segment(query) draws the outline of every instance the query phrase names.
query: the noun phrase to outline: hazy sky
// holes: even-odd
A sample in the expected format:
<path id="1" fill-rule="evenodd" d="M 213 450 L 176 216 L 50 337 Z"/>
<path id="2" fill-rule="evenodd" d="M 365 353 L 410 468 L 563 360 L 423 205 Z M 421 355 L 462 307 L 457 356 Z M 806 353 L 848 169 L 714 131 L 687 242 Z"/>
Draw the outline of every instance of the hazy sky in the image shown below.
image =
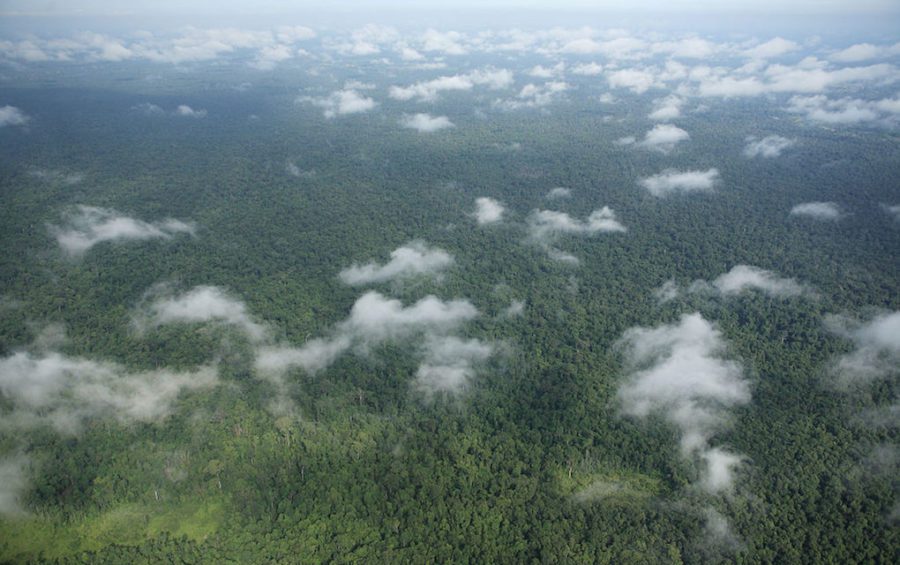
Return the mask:
<path id="1" fill-rule="evenodd" d="M 0 0 L 0 11 L 5 14 L 55 15 L 72 14 L 95 15 L 146 15 L 207 14 L 214 15 L 248 13 L 295 13 L 349 9 L 370 11 L 378 9 L 428 10 L 433 9 L 449 10 L 470 8 L 481 9 L 487 8 L 516 10 L 531 9 L 545 10 L 588 9 L 593 11 L 640 12 L 650 11 L 708 13 L 751 12 L 805 14 L 843 13 L 847 14 L 900 13 L 900 3 L 896 0 L 618 0 L 366 0 L 332 0 L 327 2 L 303 0 L 130 0 L 126 2 L 119 0 Z"/>

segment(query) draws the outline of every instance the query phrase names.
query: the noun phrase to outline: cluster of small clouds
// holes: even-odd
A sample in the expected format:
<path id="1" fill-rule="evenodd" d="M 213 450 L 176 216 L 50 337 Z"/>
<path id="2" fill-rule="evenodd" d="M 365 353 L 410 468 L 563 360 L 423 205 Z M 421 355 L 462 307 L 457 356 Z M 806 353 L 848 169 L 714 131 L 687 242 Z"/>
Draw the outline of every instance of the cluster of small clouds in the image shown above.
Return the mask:
<path id="1" fill-rule="evenodd" d="M 373 99 L 368 97 L 354 89 L 350 88 L 332 92 L 329 96 L 323 97 L 315 97 L 301 96 L 296 99 L 296 103 L 310 103 L 323 109 L 323 115 L 327 118 L 333 118 L 337 116 L 341 116 L 366 112 L 375 108 L 376 103 Z"/>
<path id="2" fill-rule="evenodd" d="M 24 113 L 21 109 L 10 105 L 0 107 L 0 128 L 10 126 L 22 126 L 26 124 L 30 121 L 30 117 Z"/>
<path id="3" fill-rule="evenodd" d="M 705 171 L 699 170 L 681 171 L 673 169 L 667 169 L 661 173 L 640 179 L 637 183 L 655 197 L 664 197 L 674 193 L 685 192 L 710 192 L 719 180 L 719 171 L 715 168 L 711 168 Z"/>
<path id="4" fill-rule="evenodd" d="M 494 101 L 494 107 L 504 110 L 516 110 L 524 108 L 539 108 L 544 107 L 558 100 L 570 87 L 568 83 L 560 81 L 552 81 L 541 84 L 529 83 L 524 86 L 514 98 L 500 99 Z"/>
<path id="5" fill-rule="evenodd" d="M 340 272 L 339 277 L 344 283 L 353 286 L 363 285 L 426 276 L 433 277 L 438 276 L 445 270 L 454 264 L 454 259 L 449 253 L 439 248 L 429 247 L 426 243 L 419 241 L 413 241 L 392 251 L 390 255 L 390 261 L 382 265 L 373 262 L 361 265 L 354 265 Z"/>
<path id="6" fill-rule="evenodd" d="M 719 330 L 699 314 L 683 315 L 677 323 L 651 328 L 632 328 L 625 332 L 618 345 L 624 356 L 628 375 L 618 391 L 618 398 L 625 414 L 643 419 L 657 413 L 680 431 L 681 454 L 703 465 L 700 481 L 701 488 L 712 494 L 727 492 L 733 488 L 735 469 L 741 464 L 743 457 L 710 444 L 713 437 L 727 426 L 729 409 L 750 402 L 750 388 L 739 365 L 725 357 L 727 345 Z"/>
<path id="7" fill-rule="evenodd" d="M 887 125 L 895 125 L 900 119 L 900 97 L 888 98 L 872 101 L 846 97 L 838 99 L 831 99 L 823 95 L 813 96 L 795 96 L 790 99 L 787 111 L 804 115 L 808 120 L 830 125 L 843 125 L 865 123 L 881 123 Z"/>
<path id="8" fill-rule="evenodd" d="M 478 311 L 468 300 L 454 300 L 444 301 L 432 295 L 426 296 L 408 307 L 373 290 L 362 295 L 354 304 L 348 317 L 334 326 L 329 337 L 312 339 L 300 347 L 281 345 L 264 347 L 259 350 L 255 365 L 260 373 L 278 379 L 288 370 L 298 367 L 312 374 L 325 369 L 344 353 L 352 351 L 364 356 L 375 346 L 385 343 L 416 343 L 421 359 L 414 386 L 429 396 L 439 392 L 458 392 L 464 388 L 479 364 L 485 361 L 493 352 L 493 346 L 477 339 L 462 339 L 454 334 L 461 326 L 479 315 Z"/>
<path id="9" fill-rule="evenodd" d="M 457 75 L 445 76 L 404 87 L 398 86 L 391 86 L 389 90 L 389 96 L 393 99 L 401 101 L 416 100 L 427 102 L 435 101 L 443 91 L 470 91 L 476 86 L 483 86 L 491 90 L 502 90 L 510 87 L 514 81 L 512 72 L 505 69 L 498 69 L 488 68 Z"/>
<path id="10" fill-rule="evenodd" d="M 156 117 L 169 115 L 178 117 L 191 118 L 205 118 L 208 113 L 206 109 L 195 109 L 188 105 L 183 104 L 176 107 L 176 109 L 169 113 L 161 107 L 155 104 L 145 102 L 134 106 L 132 109 L 148 117 Z"/>
<path id="11" fill-rule="evenodd" d="M 64 252 L 73 257 L 81 256 L 96 245 L 105 242 L 118 242 L 157 239 L 169 239 L 178 234 L 194 234 L 194 225 L 171 218 L 156 222 L 146 222 L 123 215 L 112 209 L 80 205 L 64 215 L 64 222 L 61 226 L 50 225 L 49 229 Z"/>
<path id="12" fill-rule="evenodd" d="M 586 220 L 579 220 L 564 212 L 547 210 L 536 210 L 528 217 L 527 224 L 529 240 L 542 246 L 553 259 L 573 264 L 579 264 L 579 258 L 555 248 L 553 244 L 563 235 L 575 235 L 590 236 L 600 233 L 611 233 L 627 231 L 626 227 L 617 220 L 615 212 L 606 205 L 602 208 L 593 211 Z"/>
<path id="13" fill-rule="evenodd" d="M 843 215 L 839 206 L 833 202 L 806 202 L 794 206 L 790 211 L 790 215 L 804 217 L 822 221 L 835 221 L 841 219 Z"/>
<path id="14" fill-rule="evenodd" d="M 188 28 L 177 35 L 158 35 L 144 31 L 125 38 L 117 38 L 95 33 L 81 33 L 69 38 L 44 39 L 33 37 L 19 41 L 0 41 L 0 56 L 7 59 L 29 62 L 68 62 L 89 61 L 116 62 L 142 60 L 160 63 L 181 64 L 212 61 L 226 55 L 246 52 L 253 55 L 251 65 L 262 70 L 272 69 L 278 62 L 305 54 L 305 50 L 298 48 L 295 44 L 315 38 L 317 34 L 309 28 L 301 26 L 282 26 L 274 30 L 262 31 L 243 30 L 231 28 L 217 29 Z"/>

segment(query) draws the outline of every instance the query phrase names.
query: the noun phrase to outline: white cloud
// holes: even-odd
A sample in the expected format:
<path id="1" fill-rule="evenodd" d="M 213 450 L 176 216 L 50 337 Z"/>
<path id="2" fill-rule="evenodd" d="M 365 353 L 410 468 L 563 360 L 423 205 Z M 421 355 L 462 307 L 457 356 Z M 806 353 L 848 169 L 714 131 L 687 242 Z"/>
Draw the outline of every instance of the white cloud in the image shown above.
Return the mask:
<path id="1" fill-rule="evenodd" d="M 467 48 L 462 44 L 464 37 L 461 33 L 454 31 L 440 32 L 434 29 L 430 29 L 422 34 L 421 38 L 422 50 L 429 52 L 440 52 L 449 55 L 463 55 L 468 52 Z"/>
<path id="2" fill-rule="evenodd" d="M 86 419 L 98 417 L 114 417 L 121 421 L 156 421 L 167 415 L 172 405 L 182 391 L 213 386 L 217 381 L 216 370 L 207 367 L 191 372 L 175 372 L 167 370 L 132 372 L 117 364 L 70 357 L 54 352 L 48 352 L 38 355 L 20 352 L 0 360 L 0 391 L 12 406 L 12 412 L 2 420 L 2 426 L 14 429 L 28 429 L 48 424 L 61 433 L 68 434 L 77 432 Z"/>
<path id="3" fill-rule="evenodd" d="M 862 43 L 860 44 L 855 44 L 831 55 L 829 59 L 844 63 L 854 63 L 872 59 L 888 57 L 894 56 L 900 54 L 900 42 L 891 46 L 878 46 L 868 43 Z"/>
<path id="4" fill-rule="evenodd" d="M 654 110 L 648 116 L 649 119 L 659 121 L 668 121 L 680 117 L 681 113 L 681 109 L 684 104 L 683 98 L 671 95 L 664 98 L 654 101 Z"/>
<path id="5" fill-rule="evenodd" d="M 755 289 L 776 297 L 784 297 L 797 296 L 809 292 L 808 288 L 791 278 L 783 278 L 770 271 L 747 265 L 737 265 L 728 272 L 716 278 L 712 283 L 711 287 L 723 295 L 736 295 L 751 289 Z M 699 280 L 700 284 L 692 284 L 692 290 L 698 290 L 708 287 L 708 283 Z"/>
<path id="6" fill-rule="evenodd" d="M 589 63 L 581 64 L 575 66 L 571 69 L 572 74 L 583 76 L 597 76 L 603 72 L 603 66 L 594 62 Z"/>
<path id="7" fill-rule="evenodd" d="M 423 133 L 430 133 L 449 128 L 456 127 L 446 116 L 432 116 L 427 113 L 418 113 L 416 114 L 403 116 L 399 122 L 403 127 L 413 129 Z"/>
<path id="8" fill-rule="evenodd" d="M 365 96 L 354 89 L 346 89 L 333 92 L 327 97 L 320 98 L 304 97 L 298 97 L 296 102 L 309 102 L 323 109 L 323 114 L 326 118 L 366 112 L 374 108 L 376 104 L 374 100 Z"/>
<path id="9" fill-rule="evenodd" d="M 141 330 L 166 324 L 216 322 L 234 326 L 240 329 L 252 340 L 259 341 L 265 339 L 267 332 L 264 326 L 253 321 L 243 302 L 231 296 L 223 289 L 213 286 L 198 286 L 180 295 L 168 295 L 168 288 L 158 287 L 148 294 L 147 298 L 153 300 L 140 308 L 134 317 L 135 326 Z"/>
<path id="10" fill-rule="evenodd" d="M 576 219 L 563 212 L 544 210 L 535 210 L 528 219 L 528 225 L 530 236 L 533 240 L 545 242 L 550 241 L 563 234 L 572 234 L 591 235 L 603 232 L 625 232 L 626 228 L 616 220 L 615 214 L 608 206 L 601 209 L 594 210 L 585 221 Z"/>
<path id="11" fill-rule="evenodd" d="M 643 140 L 638 144 L 645 148 L 666 152 L 671 151 L 675 146 L 679 142 L 690 139 L 689 134 L 684 130 L 676 126 L 667 124 L 656 125 L 652 130 L 647 132 Z"/>
<path id="12" fill-rule="evenodd" d="M 639 179 L 639 185 L 649 191 L 653 196 L 664 197 L 672 193 L 680 192 L 711 191 L 719 179 L 718 169 L 712 168 L 705 171 L 680 171 L 672 169 L 668 169 L 659 174 Z"/>
<path id="13" fill-rule="evenodd" d="M 614 144 L 621 146 L 627 146 L 635 144 L 637 142 L 637 138 L 634 136 L 625 136 L 614 140 Z"/>
<path id="14" fill-rule="evenodd" d="M 561 76 L 565 73 L 566 66 L 564 62 L 560 62 L 552 67 L 545 67 L 538 65 L 532 68 L 528 73 L 531 77 L 549 79 Z"/>
<path id="15" fill-rule="evenodd" d="M 665 282 L 658 288 L 653 291 L 654 296 L 660 304 L 668 302 L 677 298 L 679 294 L 679 289 L 677 283 L 673 280 L 670 279 Z"/>
<path id="16" fill-rule="evenodd" d="M 7 105 L 0 108 L 0 127 L 13 126 L 20 126 L 25 124 L 31 119 L 22 110 L 13 106 Z"/>
<path id="17" fill-rule="evenodd" d="M 842 316 L 830 316 L 826 318 L 826 325 L 833 331 L 852 341 L 855 345 L 854 351 L 840 357 L 832 370 L 839 384 L 846 386 L 853 384 L 865 384 L 897 372 L 900 365 L 900 311 L 879 314 L 867 322 L 863 322 Z"/>
<path id="18" fill-rule="evenodd" d="M 505 212 L 505 208 L 502 203 L 494 199 L 485 197 L 476 198 L 476 209 L 474 213 L 477 221 L 481 225 L 499 222 Z"/>
<path id="19" fill-rule="evenodd" d="M 556 187 L 547 192 L 546 198 L 551 199 L 556 199 L 569 198 L 571 195 L 571 190 L 567 188 L 561 187 Z"/>
<path id="20" fill-rule="evenodd" d="M 842 216 L 842 212 L 836 203 L 832 202 L 808 202 L 794 206 L 790 212 L 791 215 L 807 217 L 818 220 L 830 221 L 839 220 Z"/>
<path id="21" fill-rule="evenodd" d="M 494 102 L 495 107 L 507 110 L 515 110 L 523 108 L 533 108 L 546 106 L 552 103 L 571 87 L 567 83 L 559 81 L 551 81 L 539 85 L 532 83 L 527 84 L 520 90 L 515 99 L 499 100 Z"/>
<path id="22" fill-rule="evenodd" d="M 710 493 L 728 491 L 733 485 L 733 470 L 741 458 L 720 448 L 710 446 L 710 439 L 727 424 L 729 408 L 750 402 L 750 389 L 738 364 L 724 357 L 727 346 L 720 332 L 699 314 L 683 315 L 679 322 L 654 328 L 633 328 L 627 331 L 617 345 L 623 351 L 628 375 L 617 393 L 625 414 L 645 419 L 652 414 L 659 414 L 679 430 L 682 455 L 705 465 L 700 484 Z"/>
<path id="23" fill-rule="evenodd" d="M 796 141 L 776 135 L 772 135 L 759 139 L 751 136 L 746 139 L 747 144 L 742 153 L 749 158 L 761 157 L 766 158 L 772 158 L 780 156 L 784 150 L 794 145 Z"/>
<path id="24" fill-rule="evenodd" d="M 430 336 L 426 341 L 424 359 L 417 371 L 414 386 L 429 398 L 439 392 L 448 392 L 455 393 L 463 390 L 474 374 L 476 366 L 488 360 L 494 352 L 494 347 L 477 339 L 466 340 L 453 336 Z"/>
<path id="25" fill-rule="evenodd" d="M 170 218 L 157 222 L 149 223 L 122 215 L 111 209 L 80 205 L 64 216 L 64 226 L 49 226 L 50 230 L 63 250 L 71 256 L 77 256 L 86 252 L 96 245 L 103 242 L 117 242 L 133 240 L 162 239 L 169 239 L 180 233 L 194 234 L 194 228 L 191 224 Z"/>
<path id="26" fill-rule="evenodd" d="M 195 110 L 187 105 L 179 105 L 175 111 L 175 115 L 183 117 L 199 118 L 203 118 L 207 115 L 207 111 L 205 109 Z"/>
<path id="27" fill-rule="evenodd" d="M 355 286 L 423 276 L 437 276 L 453 264 L 453 257 L 443 249 L 429 247 L 425 242 L 414 241 L 391 252 L 389 262 L 383 265 L 375 263 L 369 263 L 362 265 L 355 265 L 340 272 L 338 277 L 346 284 Z"/>
<path id="28" fill-rule="evenodd" d="M 633 69 L 623 69 L 607 73 L 607 79 L 611 88 L 627 88 L 637 94 L 641 94 L 658 85 L 654 74 L 647 70 Z"/>
<path id="29" fill-rule="evenodd" d="M 81 173 L 66 173 L 61 171 L 53 170 L 37 169 L 39 170 L 33 170 L 28 173 L 31 176 L 46 182 L 57 183 L 61 183 L 70 186 L 81 183 L 84 179 L 84 175 Z"/>
<path id="30" fill-rule="evenodd" d="M 871 102 L 858 99 L 843 98 L 836 100 L 832 100 L 823 95 L 814 96 L 795 96 L 790 99 L 788 108 L 789 112 L 804 114 L 807 119 L 827 124 L 840 125 L 858 124 L 864 122 L 871 122 L 879 119 L 882 110 L 894 113 L 899 113 L 891 108 L 891 101 L 887 99 L 877 102 Z"/>
<path id="31" fill-rule="evenodd" d="M 403 101 L 415 99 L 422 101 L 435 101 L 442 91 L 470 91 L 476 86 L 483 86 L 491 90 L 504 90 L 513 84 L 513 75 L 511 71 L 504 69 L 485 68 L 468 73 L 448 76 L 443 76 L 427 81 L 416 83 L 406 87 L 396 86 L 391 86 L 389 90 L 389 96 L 394 99 Z"/>
<path id="32" fill-rule="evenodd" d="M 520 316 L 524 314 L 526 304 L 525 301 L 519 300 L 512 300 L 510 304 L 503 312 L 503 317 L 511 318 Z"/>
<path id="33" fill-rule="evenodd" d="M 776 37 L 764 43 L 755 46 L 744 51 L 743 54 L 747 57 L 758 59 L 762 59 L 775 58 L 796 50 L 800 47 L 797 43 L 780 37 Z"/>
<path id="34" fill-rule="evenodd" d="M 475 318 L 479 313 L 472 304 L 464 300 L 443 301 L 433 296 L 427 296 L 407 308 L 398 300 L 389 299 L 376 292 L 367 292 L 356 301 L 348 318 L 334 326 L 331 337 L 313 339 L 300 347 L 280 346 L 260 348 L 255 365 L 261 373 L 277 376 L 294 367 L 300 367 L 311 374 L 324 369 L 349 350 L 364 355 L 374 346 L 386 342 L 401 342 L 418 341 L 421 345 L 422 361 L 415 386 L 429 394 L 442 390 L 457 391 L 473 373 L 476 364 L 489 357 L 492 347 L 477 340 L 461 340 L 452 335 L 462 324 Z"/>

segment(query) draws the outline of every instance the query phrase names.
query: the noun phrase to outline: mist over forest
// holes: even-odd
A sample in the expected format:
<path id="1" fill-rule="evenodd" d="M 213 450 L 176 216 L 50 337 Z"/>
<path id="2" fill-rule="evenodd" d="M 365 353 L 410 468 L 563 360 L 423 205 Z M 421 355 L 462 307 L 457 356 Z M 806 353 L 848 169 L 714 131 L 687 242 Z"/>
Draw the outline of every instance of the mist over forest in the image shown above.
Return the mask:
<path id="1" fill-rule="evenodd" d="M 519 9 L 502 0 L 454 12 L 439 4 L 414 8 L 399 0 L 377 8 L 348 0 L 327 8 L 232 3 L 121 7 L 86 0 L 69 7 L 14 0 L 0 18 L 0 562 L 70 563 L 398 563 L 890 563 L 900 553 L 900 446 L 897 436 L 900 352 L 900 15 L 886 3 L 746 4 L 725 8 L 681 1 L 665 9 L 649 0 L 607 11 L 573 2 Z"/>

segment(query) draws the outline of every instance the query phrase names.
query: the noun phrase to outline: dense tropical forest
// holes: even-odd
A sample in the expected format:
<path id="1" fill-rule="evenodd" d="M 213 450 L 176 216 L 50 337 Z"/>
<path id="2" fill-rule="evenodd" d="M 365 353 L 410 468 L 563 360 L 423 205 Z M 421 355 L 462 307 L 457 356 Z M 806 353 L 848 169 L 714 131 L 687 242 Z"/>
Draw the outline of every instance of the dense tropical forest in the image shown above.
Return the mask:
<path id="1" fill-rule="evenodd" d="M 172 37 L 152 33 L 9 37 L 0 46 L 0 562 L 18 563 L 432 563 L 891 563 L 900 555 L 897 411 L 900 382 L 900 53 L 894 36 L 833 43 L 785 37 L 716 37 L 607 32 L 597 28 L 493 31 L 405 30 L 373 25 L 344 33 L 287 26 L 270 30 L 190 29 Z"/>

